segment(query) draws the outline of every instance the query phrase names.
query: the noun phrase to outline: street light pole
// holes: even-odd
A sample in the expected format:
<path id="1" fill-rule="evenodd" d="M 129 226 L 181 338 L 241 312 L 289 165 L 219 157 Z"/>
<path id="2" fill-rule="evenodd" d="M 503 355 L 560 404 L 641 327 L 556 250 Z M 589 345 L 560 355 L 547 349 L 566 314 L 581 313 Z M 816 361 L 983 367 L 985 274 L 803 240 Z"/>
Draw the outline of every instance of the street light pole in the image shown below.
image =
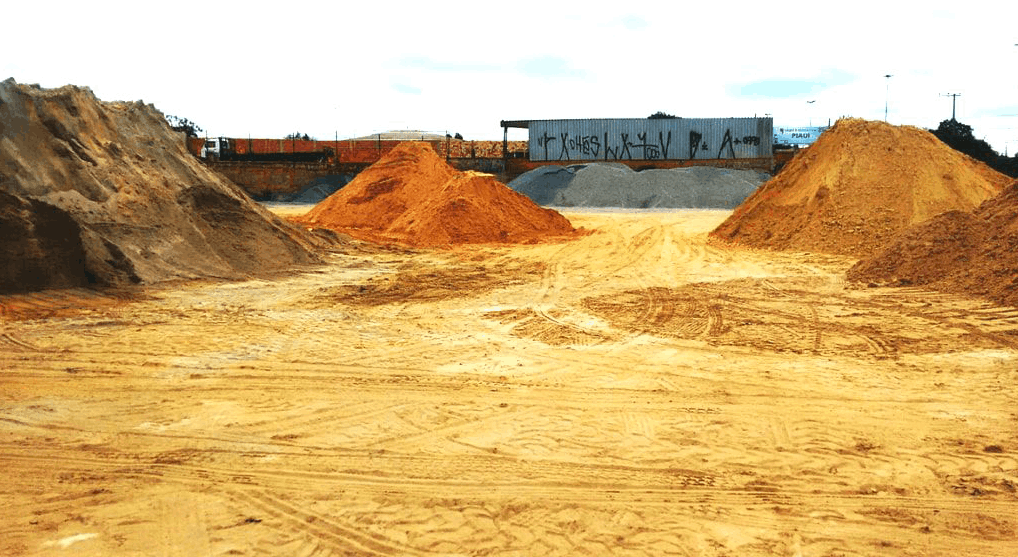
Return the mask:
<path id="1" fill-rule="evenodd" d="M 885 123 L 888 119 L 888 114 L 889 92 L 889 80 L 892 76 L 892 74 L 887 74 L 884 76 L 886 79 L 885 106 Z"/>

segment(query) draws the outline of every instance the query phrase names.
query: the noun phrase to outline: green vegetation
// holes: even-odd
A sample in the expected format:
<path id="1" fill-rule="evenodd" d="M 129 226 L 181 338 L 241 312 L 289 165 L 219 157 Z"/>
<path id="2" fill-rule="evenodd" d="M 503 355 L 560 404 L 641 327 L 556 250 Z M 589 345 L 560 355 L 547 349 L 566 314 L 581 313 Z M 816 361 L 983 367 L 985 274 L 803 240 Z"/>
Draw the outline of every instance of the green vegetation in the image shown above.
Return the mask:
<path id="1" fill-rule="evenodd" d="M 165 117 L 171 128 L 176 131 L 184 132 L 189 137 L 198 137 L 198 134 L 203 131 L 199 126 L 190 120 L 172 115 L 166 115 Z"/>
<path id="2" fill-rule="evenodd" d="M 985 163 L 998 171 L 1013 177 L 1018 177 L 1018 152 L 1013 156 L 1009 157 L 998 154 L 986 141 L 978 139 L 974 136 L 972 127 L 952 119 L 948 119 L 941 122 L 936 130 L 929 130 L 946 144 L 954 149 L 970 156 Z"/>

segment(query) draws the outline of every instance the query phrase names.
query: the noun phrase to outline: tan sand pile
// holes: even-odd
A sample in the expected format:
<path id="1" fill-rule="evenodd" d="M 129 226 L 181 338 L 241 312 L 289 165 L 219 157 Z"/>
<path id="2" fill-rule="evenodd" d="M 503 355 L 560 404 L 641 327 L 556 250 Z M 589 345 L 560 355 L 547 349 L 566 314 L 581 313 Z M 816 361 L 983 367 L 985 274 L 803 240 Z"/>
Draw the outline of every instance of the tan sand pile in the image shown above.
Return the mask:
<path id="1" fill-rule="evenodd" d="M 346 186 L 317 205 L 298 221 L 306 224 L 333 229 L 364 240 L 418 246 L 436 246 L 471 243 L 531 243 L 547 238 L 573 234 L 577 232 L 565 217 L 555 211 L 539 207 L 525 196 L 510 189 L 490 175 L 474 172 L 459 172 L 447 165 L 426 142 L 404 142 L 363 172 Z"/>
<path id="2" fill-rule="evenodd" d="M 903 285 L 927 285 L 944 291 L 965 293 L 985 297 L 1006 305 L 1018 306 L 1018 180 L 1007 187 L 997 196 L 983 203 L 972 213 L 957 211 L 945 213 L 899 234 L 877 254 L 856 264 L 847 274 L 850 280 L 880 284 Z"/>
<path id="3" fill-rule="evenodd" d="M 899 231 L 950 210 L 970 211 L 1000 191 L 1011 179 L 981 163 L 950 148 L 930 133 L 918 128 L 850 118 L 840 120 L 811 146 L 800 153 L 775 177 L 762 185 L 712 234 L 720 238 L 751 246 L 785 250 L 812 251 L 863 257 L 875 252 Z"/>
<path id="4" fill-rule="evenodd" d="M 34 219 L 27 213 L 49 205 L 68 214 L 80 231 L 78 244 L 85 254 L 73 273 L 45 252 L 47 243 L 32 239 L 34 252 L 18 256 L 37 274 L 79 277 L 69 281 L 78 284 L 82 277 L 95 284 L 148 283 L 177 278 L 210 277 L 240 277 L 318 261 L 302 231 L 263 210 L 229 181 L 206 168 L 186 152 L 182 135 L 170 129 L 161 112 L 140 102 L 101 102 L 86 88 L 70 86 L 49 90 L 18 84 L 10 78 L 0 84 L 0 190 L 11 196 L 7 204 L 23 223 Z M 21 240 L 0 236 L 0 252 L 14 255 Z M 10 278 L 6 287 L 10 290 L 24 290 L 17 285 L 28 280 Z M 30 233 L 43 238 L 54 237 L 54 229 Z M 41 279 L 39 285 L 58 285 L 68 281 Z M 68 227 L 62 220 L 53 226 Z"/>

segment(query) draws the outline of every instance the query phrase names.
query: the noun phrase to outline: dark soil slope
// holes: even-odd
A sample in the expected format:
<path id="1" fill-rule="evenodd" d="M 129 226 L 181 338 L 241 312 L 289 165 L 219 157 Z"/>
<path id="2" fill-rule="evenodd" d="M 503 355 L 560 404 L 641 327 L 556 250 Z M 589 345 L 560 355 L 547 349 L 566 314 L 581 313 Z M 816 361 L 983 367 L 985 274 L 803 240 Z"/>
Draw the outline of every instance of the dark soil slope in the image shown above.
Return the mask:
<path id="1" fill-rule="evenodd" d="M 85 256 L 80 237 L 80 228 L 70 215 L 58 208 L 36 200 L 26 199 L 0 191 L 0 277 L 0 292 L 32 291 L 46 288 L 82 286 L 89 282 L 85 272 Z"/>

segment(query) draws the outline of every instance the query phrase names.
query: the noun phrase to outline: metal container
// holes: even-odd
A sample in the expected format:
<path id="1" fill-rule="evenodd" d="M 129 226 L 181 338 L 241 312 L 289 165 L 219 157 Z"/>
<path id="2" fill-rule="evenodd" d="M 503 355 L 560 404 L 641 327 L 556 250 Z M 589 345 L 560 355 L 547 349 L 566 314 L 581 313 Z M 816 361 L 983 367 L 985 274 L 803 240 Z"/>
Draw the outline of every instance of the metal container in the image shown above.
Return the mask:
<path id="1" fill-rule="evenodd" d="M 705 160 L 772 157 L 773 118 L 755 118 L 705 118 L 532 120 L 528 122 L 530 161 L 612 161 L 635 160 Z"/>

